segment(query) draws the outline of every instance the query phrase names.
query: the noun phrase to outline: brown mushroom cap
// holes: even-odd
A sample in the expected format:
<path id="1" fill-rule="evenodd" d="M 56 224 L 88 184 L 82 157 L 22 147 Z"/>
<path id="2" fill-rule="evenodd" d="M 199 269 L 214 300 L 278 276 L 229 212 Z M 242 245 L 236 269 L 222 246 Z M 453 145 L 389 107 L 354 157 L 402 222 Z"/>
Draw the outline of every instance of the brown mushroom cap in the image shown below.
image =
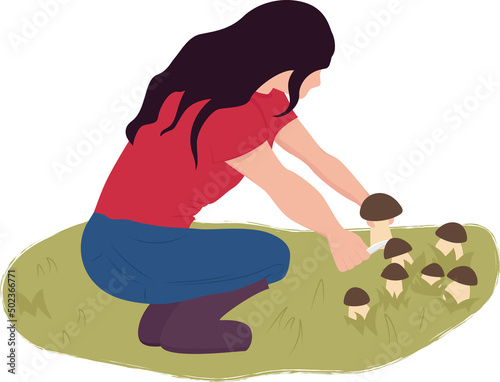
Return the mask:
<path id="1" fill-rule="evenodd" d="M 361 205 L 360 214 L 362 218 L 368 221 L 381 221 L 388 220 L 394 218 L 399 215 L 403 212 L 401 205 L 393 198 L 387 194 L 379 193 L 368 196 Z"/>
<path id="2" fill-rule="evenodd" d="M 384 279 L 390 280 L 397 281 L 403 280 L 409 277 L 409 276 L 406 270 L 400 265 L 396 263 L 391 263 L 384 269 L 381 275 Z"/>
<path id="3" fill-rule="evenodd" d="M 445 275 L 444 271 L 440 265 L 436 263 L 432 263 L 423 268 L 421 272 L 424 275 L 434 277 L 444 277 Z"/>
<path id="4" fill-rule="evenodd" d="M 439 238 L 453 243 L 463 243 L 467 241 L 467 234 L 463 226 L 458 223 L 451 222 L 444 225 L 437 229 L 435 233 Z"/>
<path id="5" fill-rule="evenodd" d="M 397 256 L 410 252 L 412 250 L 412 246 L 404 240 L 399 238 L 391 238 L 387 243 L 384 250 L 384 259 L 390 259 Z"/>
<path id="6" fill-rule="evenodd" d="M 363 289 L 355 287 L 350 289 L 349 289 L 346 293 L 344 300 L 344 304 L 348 306 L 362 306 L 367 304 L 371 301 L 370 300 L 369 296 Z"/>
<path id="7" fill-rule="evenodd" d="M 453 269 L 448 273 L 447 277 L 454 281 L 464 285 L 473 286 L 478 284 L 477 274 L 469 267 L 465 266 L 460 266 Z"/>

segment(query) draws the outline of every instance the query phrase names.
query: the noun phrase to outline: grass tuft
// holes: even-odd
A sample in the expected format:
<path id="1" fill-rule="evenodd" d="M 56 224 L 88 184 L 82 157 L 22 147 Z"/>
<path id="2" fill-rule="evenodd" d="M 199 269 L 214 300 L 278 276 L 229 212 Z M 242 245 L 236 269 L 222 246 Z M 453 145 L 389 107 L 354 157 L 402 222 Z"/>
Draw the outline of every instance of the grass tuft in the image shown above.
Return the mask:
<path id="1" fill-rule="evenodd" d="M 44 277 L 45 276 L 45 272 L 42 266 L 40 265 L 42 264 L 38 264 L 37 267 L 36 272 L 37 270 L 37 277 L 40 278 L 40 272 L 43 273 Z"/>
<path id="2" fill-rule="evenodd" d="M 296 348 L 300 338 L 302 343 L 303 343 L 303 330 L 302 321 L 303 320 L 299 319 L 299 325 L 297 337 L 294 345 L 290 353 L 291 355 L 295 350 Z"/>
<path id="3" fill-rule="evenodd" d="M 388 314 L 386 312 L 384 315 L 386 321 L 388 333 L 389 341 L 390 343 L 392 338 L 391 333 L 391 329 L 394 334 L 394 338 L 396 342 L 398 342 L 398 338 L 397 334 L 396 329 L 392 320 Z"/>
<path id="4" fill-rule="evenodd" d="M 50 273 L 52 269 L 52 265 L 55 269 L 57 273 L 58 269 L 57 266 L 55 262 L 52 258 L 48 257 L 46 259 L 49 267 L 49 271 Z"/>
<path id="5" fill-rule="evenodd" d="M 269 328 L 267 332 L 269 333 L 269 332 L 277 321 L 279 320 L 278 324 L 278 328 L 280 327 L 281 323 L 282 320 L 284 315 L 288 308 L 289 307 L 285 307 L 278 315 L 274 321 L 272 323 Z"/>
<path id="6" fill-rule="evenodd" d="M 314 294 L 311 305 L 311 310 L 313 307 L 319 290 L 320 291 L 321 291 L 322 300 L 323 304 L 325 299 L 324 287 L 324 283 L 323 279 L 319 279 L 321 280 L 319 281 Z"/>
<path id="7" fill-rule="evenodd" d="M 86 324 L 86 316 L 83 310 L 82 309 L 78 309 L 78 318 L 77 322 L 80 322 L 81 318 L 83 321 L 83 326 L 87 325 Z"/>
<path id="8" fill-rule="evenodd" d="M 290 331 L 292 330 L 294 322 L 295 322 L 295 317 L 291 317 L 287 322 L 284 327 L 283 329 L 284 331 L 287 327 L 289 323 L 291 323 L 290 326 Z"/>

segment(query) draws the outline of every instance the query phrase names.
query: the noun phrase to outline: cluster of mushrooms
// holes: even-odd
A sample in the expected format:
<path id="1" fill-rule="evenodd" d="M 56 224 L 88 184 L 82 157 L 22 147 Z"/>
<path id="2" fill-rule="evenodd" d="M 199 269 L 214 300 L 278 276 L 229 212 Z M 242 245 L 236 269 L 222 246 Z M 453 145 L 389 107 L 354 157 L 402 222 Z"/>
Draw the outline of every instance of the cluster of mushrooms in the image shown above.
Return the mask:
<path id="1" fill-rule="evenodd" d="M 446 256 L 450 255 L 453 249 L 455 255 L 455 259 L 458 260 L 464 255 L 462 244 L 467 241 L 467 233 L 463 226 L 458 223 L 451 222 L 443 225 L 435 232 L 439 242 L 434 246 Z M 453 281 L 444 289 L 455 299 L 458 304 L 470 298 L 470 291 L 471 287 L 477 285 L 478 281 L 476 273 L 469 266 L 457 266 L 447 273 L 447 277 Z M 435 262 L 422 269 L 422 279 L 426 281 L 429 285 L 433 285 L 444 277 L 445 273 L 441 266 Z"/>
<path id="2" fill-rule="evenodd" d="M 385 259 L 390 261 L 381 274 L 382 278 L 386 280 L 385 288 L 392 297 L 398 298 L 403 291 L 403 281 L 410 276 L 405 268 L 406 263 L 412 265 L 414 261 L 410 254 L 412 247 L 409 243 L 400 238 L 393 238 L 390 228 L 395 218 L 403 212 L 402 208 L 396 200 L 387 194 L 378 193 L 370 196 L 363 202 L 360 212 L 361 217 L 366 220 L 370 228 L 370 246 L 386 241 L 383 254 Z M 438 238 L 435 247 L 447 257 L 453 250 L 457 261 L 464 255 L 462 244 L 467 241 L 467 235 L 463 226 L 457 223 L 447 223 L 440 227 L 435 233 Z M 447 277 L 453 281 L 444 289 L 459 303 L 470 298 L 470 288 L 478 283 L 476 273 L 468 266 L 457 266 L 447 273 Z M 344 304 L 348 306 L 348 317 L 355 320 L 360 316 L 365 319 L 370 309 L 368 305 L 370 301 L 370 297 L 363 289 L 355 287 L 348 290 L 344 298 Z M 421 278 L 432 287 L 446 275 L 443 269 L 438 263 L 432 263 L 424 267 L 421 271 Z"/>

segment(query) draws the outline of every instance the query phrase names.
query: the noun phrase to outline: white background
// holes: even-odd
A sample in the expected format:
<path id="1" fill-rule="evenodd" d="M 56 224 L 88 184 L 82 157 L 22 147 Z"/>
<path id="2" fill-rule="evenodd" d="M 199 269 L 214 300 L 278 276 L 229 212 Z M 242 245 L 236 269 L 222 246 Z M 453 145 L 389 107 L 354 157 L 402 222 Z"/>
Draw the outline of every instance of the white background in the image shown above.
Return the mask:
<path id="1" fill-rule="evenodd" d="M 370 192 L 388 192 L 397 198 L 406 210 L 396 225 L 440 224 L 450 221 L 481 224 L 500 236 L 498 192 L 500 88 L 497 84 L 489 98 L 475 104 L 473 99 L 480 77 L 500 82 L 500 2 L 493 0 L 413 0 L 401 0 L 390 20 L 382 21 L 371 12 L 392 9 L 388 0 L 329 1 L 310 1 L 328 17 L 338 45 L 331 67 L 323 73 L 321 87 L 313 90 L 298 106 L 295 112 L 324 149 L 341 159 Z M 1 125 L 0 148 L 1 178 L 0 250 L 2 270 L 28 245 L 90 218 L 103 184 L 125 144 L 124 126 L 136 115 L 141 101 L 125 108 L 122 98 L 145 87 L 141 84 L 166 67 L 188 39 L 197 34 L 227 26 L 264 1 L 238 0 L 206 1 L 114 0 L 60 1 L 58 7 L 43 11 L 43 1 L 3 2 L 0 8 L 1 31 Z M 378 379 L 384 381 L 469 380 L 498 374 L 500 297 L 498 292 L 471 320 L 429 347 L 396 364 L 381 370 Z M 245 180 L 220 201 L 201 212 L 197 218 L 203 221 L 252 221 L 280 227 L 301 228 L 281 214 L 264 192 Z M 146 377 L 149 381 L 174 380 L 164 375 L 60 355 L 46 364 L 31 380 L 50 381 L 109 379 L 128 381 Z M 277 148 L 278 157 L 291 169 L 301 174 L 320 190 L 345 228 L 363 227 L 357 207 L 330 190 L 303 165 Z M 65 164 L 67 153 L 85 140 L 84 131 L 95 129 L 107 118 L 115 125 L 81 162 L 59 179 L 53 168 L 54 162 Z M 19 350 L 18 367 L 31 367 L 35 357 L 47 354 L 22 339 Z M 416 140 L 431 139 L 434 129 L 443 129 L 447 137 L 428 155 L 418 154 Z M 386 180 L 387 171 L 397 174 L 400 161 L 410 159 L 419 165 L 394 188 Z M 451 107 L 466 102 L 473 111 L 458 127 L 442 118 Z M 352 375 L 307 375 L 313 380 L 353 381 Z M 259 380 L 301 380 L 305 374 L 262 376 Z M 352 55 L 345 53 L 346 43 L 359 49 Z M 362 40 L 359 32 L 367 29 L 371 36 Z M 16 45 L 12 39 L 24 35 L 27 39 Z M 34 21 L 35 33 L 25 25 Z M 2 379 L 6 368 L 2 361 Z"/>

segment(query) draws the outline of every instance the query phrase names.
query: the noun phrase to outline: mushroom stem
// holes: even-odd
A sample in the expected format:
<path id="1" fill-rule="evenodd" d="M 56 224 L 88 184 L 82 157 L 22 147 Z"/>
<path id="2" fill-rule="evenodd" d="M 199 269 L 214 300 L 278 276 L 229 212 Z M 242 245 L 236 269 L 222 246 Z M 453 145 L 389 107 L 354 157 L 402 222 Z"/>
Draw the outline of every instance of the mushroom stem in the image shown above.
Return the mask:
<path id="1" fill-rule="evenodd" d="M 382 221 L 375 221 L 371 222 L 370 227 L 370 245 L 373 245 L 382 241 L 388 240 L 392 238 L 392 234 L 390 230 L 390 220 L 386 220 Z"/>
<path id="2" fill-rule="evenodd" d="M 442 252 L 445 256 L 448 255 L 455 246 L 455 243 L 452 243 L 448 241 L 441 239 L 437 242 L 437 243 L 435 247 Z"/>
<path id="3" fill-rule="evenodd" d="M 403 289 L 403 284 L 402 280 L 387 280 L 386 283 L 386 288 L 390 294 L 392 296 L 397 297 L 402 293 Z"/>
<path id="4" fill-rule="evenodd" d="M 458 243 L 454 245 L 453 248 L 455 252 L 456 258 L 457 260 L 461 258 L 464 254 L 463 249 L 463 247 L 461 243 Z"/>
<path id="5" fill-rule="evenodd" d="M 392 263 L 396 263 L 404 267 L 405 263 L 405 261 L 409 263 L 410 265 L 413 264 L 413 260 L 409 253 L 405 253 L 405 254 L 400 255 L 392 258 Z"/>
<path id="6" fill-rule="evenodd" d="M 422 279 L 424 280 L 431 285 L 435 284 L 440 278 L 439 277 L 424 275 L 422 275 Z"/>
<path id="7" fill-rule="evenodd" d="M 452 295 L 455 299 L 457 303 L 460 303 L 470 298 L 470 286 L 458 283 L 458 282 L 453 281 L 446 287 L 445 291 L 446 291 Z"/>
<path id="8" fill-rule="evenodd" d="M 356 320 L 357 318 L 357 314 L 361 315 L 364 318 L 362 319 L 366 319 L 367 314 L 370 309 L 368 305 L 363 305 L 361 306 L 353 306 L 349 307 L 348 316 L 350 318 Z"/>

